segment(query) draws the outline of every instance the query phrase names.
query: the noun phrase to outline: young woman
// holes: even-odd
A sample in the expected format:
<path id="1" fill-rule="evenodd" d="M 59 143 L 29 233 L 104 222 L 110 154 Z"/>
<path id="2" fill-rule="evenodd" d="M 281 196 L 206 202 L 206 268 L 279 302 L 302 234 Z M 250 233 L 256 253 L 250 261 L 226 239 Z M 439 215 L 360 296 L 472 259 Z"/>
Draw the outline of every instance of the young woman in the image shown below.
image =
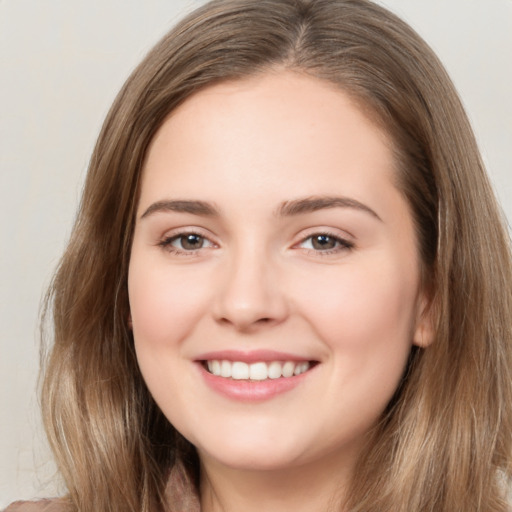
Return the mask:
<path id="1" fill-rule="evenodd" d="M 449 78 L 427 45 L 397 17 L 366 0 L 217 0 L 193 12 L 158 44 L 129 78 L 110 111 L 94 152 L 75 229 L 48 298 L 55 325 L 55 341 L 48 358 L 43 391 L 43 407 L 48 435 L 69 491 L 66 500 L 14 505 L 11 510 L 130 511 L 285 511 L 402 512 L 505 511 L 511 467 L 511 266 L 508 240 L 469 125 Z"/>

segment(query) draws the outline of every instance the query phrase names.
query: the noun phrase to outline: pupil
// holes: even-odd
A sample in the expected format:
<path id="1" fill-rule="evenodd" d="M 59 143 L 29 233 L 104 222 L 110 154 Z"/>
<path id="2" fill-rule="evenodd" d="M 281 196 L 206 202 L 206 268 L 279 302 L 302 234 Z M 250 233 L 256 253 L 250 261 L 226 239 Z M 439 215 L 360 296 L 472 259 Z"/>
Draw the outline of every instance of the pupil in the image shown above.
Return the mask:
<path id="1" fill-rule="evenodd" d="M 193 234 L 188 234 L 190 235 L 183 236 L 182 239 L 181 244 L 182 242 L 182 247 L 186 250 L 193 250 L 201 247 L 202 245 L 203 239 L 201 236 Z"/>
<path id="2" fill-rule="evenodd" d="M 331 249 L 335 247 L 335 240 L 331 237 L 327 235 L 318 235 L 313 238 L 312 243 L 313 247 L 316 249 L 324 250 L 329 249 Z"/>

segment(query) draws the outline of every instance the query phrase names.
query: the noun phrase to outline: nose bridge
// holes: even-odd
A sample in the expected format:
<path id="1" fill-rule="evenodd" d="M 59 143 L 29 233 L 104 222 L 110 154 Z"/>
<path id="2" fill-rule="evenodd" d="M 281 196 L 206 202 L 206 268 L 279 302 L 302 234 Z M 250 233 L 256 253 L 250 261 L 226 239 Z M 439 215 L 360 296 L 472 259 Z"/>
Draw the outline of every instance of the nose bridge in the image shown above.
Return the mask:
<path id="1" fill-rule="evenodd" d="M 279 284 L 277 263 L 264 245 L 259 243 L 255 240 L 248 240 L 238 244 L 229 253 L 223 270 L 222 281 L 217 294 L 215 313 L 218 320 L 231 324 L 240 329 L 245 329 L 257 324 L 279 323 L 287 314 L 285 295 Z"/>

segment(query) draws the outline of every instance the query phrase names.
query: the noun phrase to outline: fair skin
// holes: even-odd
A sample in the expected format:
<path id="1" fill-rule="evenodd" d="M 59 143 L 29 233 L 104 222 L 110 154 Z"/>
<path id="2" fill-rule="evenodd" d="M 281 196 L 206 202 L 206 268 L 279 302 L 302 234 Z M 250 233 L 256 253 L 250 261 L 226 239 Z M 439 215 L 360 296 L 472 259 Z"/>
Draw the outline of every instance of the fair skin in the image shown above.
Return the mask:
<path id="1" fill-rule="evenodd" d="M 278 71 L 239 81 L 215 85 L 192 96 L 167 119 L 154 138 L 145 163 L 129 272 L 131 318 L 139 366 L 153 396 L 171 423 L 197 447 L 201 462 L 201 498 L 203 511 L 323 511 L 347 483 L 368 431 L 375 425 L 400 382 L 411 345 L 429 341 L 421 315 L 420 266 L 412 218 L 406 201 L 395 185 L 395 165 L 388 137 L 343 92 L 320 80 L 288 71 Z"/>

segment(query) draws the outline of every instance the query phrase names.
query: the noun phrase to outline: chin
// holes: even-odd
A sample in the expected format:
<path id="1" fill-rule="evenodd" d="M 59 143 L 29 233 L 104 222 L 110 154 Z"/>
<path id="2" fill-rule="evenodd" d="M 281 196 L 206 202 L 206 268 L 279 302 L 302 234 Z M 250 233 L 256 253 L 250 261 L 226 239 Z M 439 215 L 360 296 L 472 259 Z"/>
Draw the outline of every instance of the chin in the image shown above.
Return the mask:
<path id="1" fill-rule="evenodd" d="M 251 433 L 246 431 L 244 436 L 239 432 L 228 432 L 224 431 L 217 436 L 201 436 L 201 442 L 197 443 L 194 438 L 189 439 L 197 448 L 200 458 L 205 461 L 210 461 L 215 464 L 242 471 L 267 471 L 284 469 L 296 465 L 300 465 L 304 450 L 300 449 L 301 444 L 296 435 L 293 440 L 288 435 L 288 439 L 276 436 L 275 432 L 271 435 L 266 435 L 260 431 Z"/>
<path id="2" fill-rule="evenodd" d="M 281 453 L 276 453 L 275 450 L 267 450 L 264 452 L 246 447 L 235 451 L 232 446 L 228 452 L 218 453 L 217 451 L 207 452 L 200 450 L 199 453 L 201 459 L 215 461 L 216 464 L 238 471 L 260 471 L 264 472 L 271 471 L 278 471 L 288 469 L 292 467 L 300 465 L 300 459 L 297 454 Z"/>

